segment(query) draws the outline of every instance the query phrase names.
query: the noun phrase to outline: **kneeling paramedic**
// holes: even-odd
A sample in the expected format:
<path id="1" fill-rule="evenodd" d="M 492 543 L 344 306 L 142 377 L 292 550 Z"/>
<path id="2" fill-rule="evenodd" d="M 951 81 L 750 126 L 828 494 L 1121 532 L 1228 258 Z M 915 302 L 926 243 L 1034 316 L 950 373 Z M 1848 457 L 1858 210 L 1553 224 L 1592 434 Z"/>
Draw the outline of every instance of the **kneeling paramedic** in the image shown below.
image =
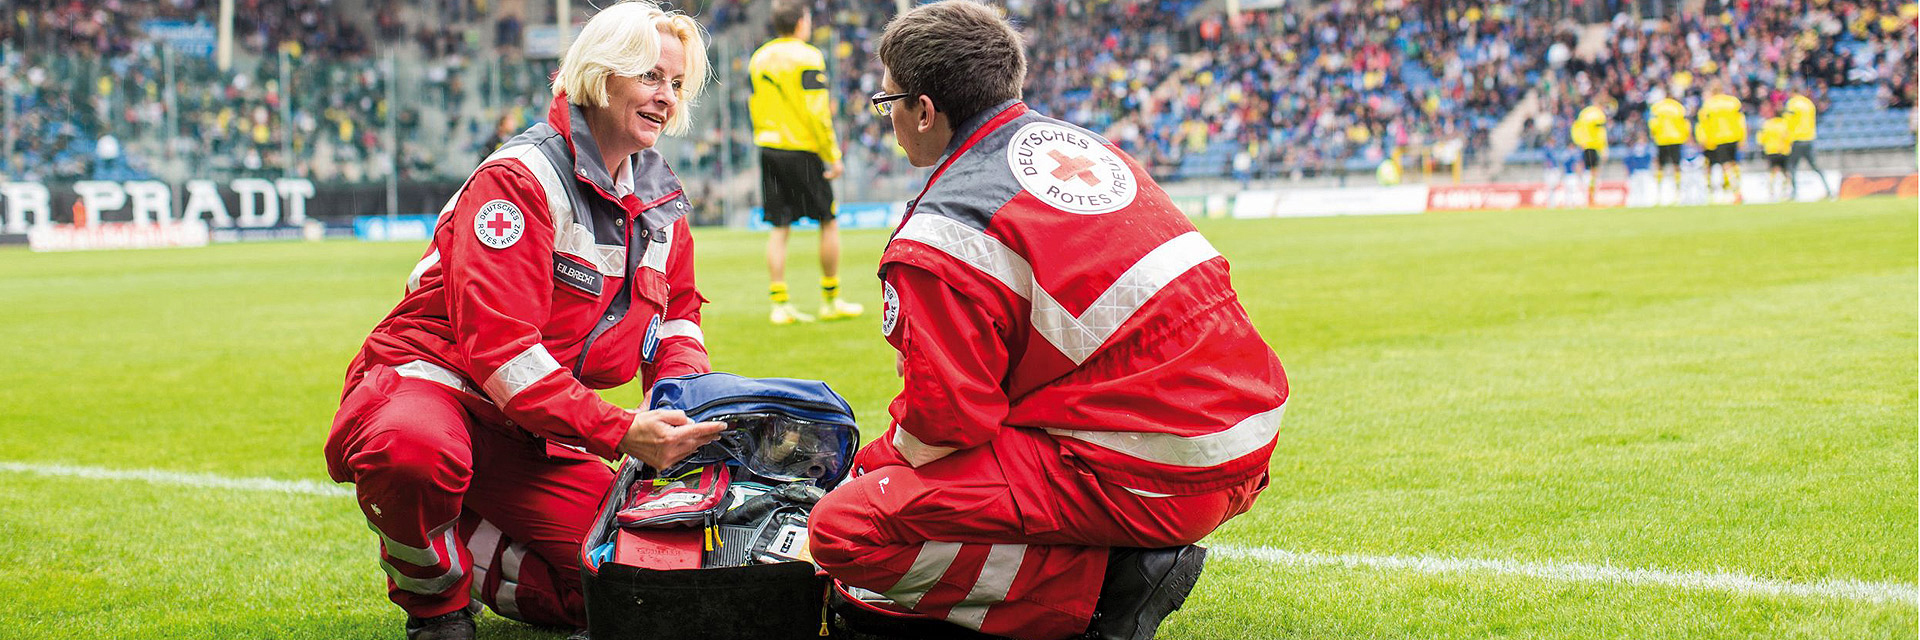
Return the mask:
<path id="1" fill-rule="evenodd" d="M 324 451 L 332 479 L 354 483 L 359 504 L 377 538 L 390 599 L 407 612 L 406 635 L 413 640 L 472 639 L 474 612 L 482 602 L 504 617 L 551 626 L 584 626 L 578 549 L 614 476 L 602 459 L 629 455 L 661 469 L 713 440 L 724 424 L 691 424 L 680 411 L 631 411 L 601 399 L 592 389 L 706 371 L 686 195 L 653 145 L 663 133 L 685 131 L 689 118 L 680 105 L 696 97 L 708 73 L 703 34 L 689 17 L 664 12 L 649 1 L 611 5 L 588 22 L 561 62 L 547 119 L 507 142 L 477 169 L 440 215 L 429 252 L 414 269 L 399 305 L 374 329 L 348 370 L 343 398 Z"/>
<path id="2" fill-rule="evenodd" d="M 855 477 L 829 494 L 813 513 L 811 546 L 815 559 L 838 581 L 883 595 L 895 604 L 989 634 L 1030 640 L 1073 637 L 1151 638 L 1163 618 L 1182 603 L 1201 572 L 1205 550 L 1190 545 L 1250 507 L 1267 482 L 1267 467 L 1288 392 L 1282 365 L 1255 330 L 1230 285 L 1228 265 L 1132 159 L 1095 134 L 1029 110 L 1019 99 L 1026 63 L 1019 36 L 995 10 L 976 3 L 948 0 L 904 12 L 887 26 L 877 49 L 887 74 L 872 101 L 915 166 L 936 168 L 882 255 L 883 333 L 896 350 L 905 389 L 890 405 L 890 430 L 857 454 Z"/>

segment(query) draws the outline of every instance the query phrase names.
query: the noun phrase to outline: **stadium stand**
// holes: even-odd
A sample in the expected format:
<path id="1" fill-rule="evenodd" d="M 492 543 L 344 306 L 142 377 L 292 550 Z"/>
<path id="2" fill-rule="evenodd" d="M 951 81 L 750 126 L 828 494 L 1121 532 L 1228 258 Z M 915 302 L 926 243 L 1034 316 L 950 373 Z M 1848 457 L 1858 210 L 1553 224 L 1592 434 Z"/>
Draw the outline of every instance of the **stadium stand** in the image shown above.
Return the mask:
<path id="1" fill-rule="evenodd" d="M 1505 158 L 1511 164 L 1543 162 L 1548 146 L 1562 145 L 1565 126 L 1580 108 L 1598 102 L 1612 105 L 1611 137 L 1618 142 L 1645 130 L 1644 115 L 1647 104 L 1672 93 L 1693 112 L 1709 79 L 1727 80 L 1733 93 L 1744 102 L 1750 129 L 1758 131 L 1762 104 L 1780 108 L 1796 89 L 1804 90 L 1820 107 L 1820 146 L 1823 150 L 1850 151 L 1914 148 L 1913 118 L 1915 62 L 1915 17 L 1920 14 L 1913 3 L 1810 0 L 1734 2 L 1722 12 L 1636 20 L 1621 15 L 1606 25 L 1603 42 L 1592 59 L 1571 58 L 1549 66 L 1537 85 L 1545 106 L 1534 118 L 1524 145 Z"/>
<path id="2" fill-rule="evenodd" d="M 1750 106 L 1785 100 L 1785 89 L 1804 84 L 1821 106 L 1822 149 L 1835 151 L 1913 148 L 1915 5 L 1891 0 L 1711 0 L 1671 3 L 1666 16 L 1582 21 L 1623 4 L 1588 2 L 1584 14 L 1568 14 L 1559 3 L 1483 3 L 1452 0 L 1385 0 L 1266 3 L 1232 17 L 1204 0 L 1007 0 L 1001 3 L 1033 42 L 1027 99 L 1044 111 L 1103 132 L 1166 180 L 1235 178 L 1245 180 L 1371 174 L 1381 160 L 1400 150 L 1408 167 L 1432 166 L 1451 147 L 1470 165 L 1540 162 L 1573 113 L 1599 95 L 1612 102 L 1616 136 L 1635 129 L 1649 95 L 1676 86 L 1691 99 L 1710 76 L 1732 79 Z M 5 144 L 0 151 L 0 176 L 52 181 L 300 176 L 334 184 L 402 180 L 458 180 L 497 143 L 496 128 L 519 129 L 541 115 L 552 52 L 532 51 L 532 32 L 551 22 L 551 3 L 530 1 L 240 0 L 234 67 L 218 71 L 209 52 L 182 46 L 163 30 L 211 22 L 214 0 L 123 3 L 23 0 L 0 22 Z M 850 181 L 879 196 L 894 197 L 916 180 L 882 121 L 868 115 L 865 100 L 881 83 L 872 45 L 895 0 L 815 0 L 819 41 L 831 54 Z M 720 86 L 697 111 L 695 133 L 672 148 L 682 175 L 706 188 L 749 181 L 754 164 L 745 123 L 744 61 L 765 34 L 764 8 L 746 0 L 676 3 L 701 18 L 713 33 Z M 1532 117 L 1513 153 L 1489 157 L 1495 126 L 1518 115 Z M 1530 94 L 1539 98 L 1537 113 L 1514 113 Z"/>

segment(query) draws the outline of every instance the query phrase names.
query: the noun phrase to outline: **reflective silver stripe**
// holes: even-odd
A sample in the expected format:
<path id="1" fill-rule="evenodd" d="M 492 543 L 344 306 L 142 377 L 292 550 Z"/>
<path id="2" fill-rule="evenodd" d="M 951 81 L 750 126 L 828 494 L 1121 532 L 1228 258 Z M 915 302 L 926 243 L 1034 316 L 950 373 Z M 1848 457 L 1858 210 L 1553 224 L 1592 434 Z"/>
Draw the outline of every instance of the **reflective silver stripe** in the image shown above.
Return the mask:
<path id="1" fill-rule="evenodd" d="M 1085 362 L 1134 314 L 1171 282 L 1198 265 L 1220 255 L 1198 232 L 1189 232 L 1176 237 L 1155 248 L 1130 267 L 1079 316 L 1070 313 L 1036 282 L 1030 263 L 1000 241 L 957 221 L 935 215 L 918 215 L 906 221 L 896 238 L 924 243 L 978 269 L 1007 286 L 1012 292 L 1031 301 L 1032 321 L 1036 331 L 1076 364 Z"/>
<path id="2" fill-rule="evenodd" d="M 902 606 L 913 608 L 948 569 L 954 561 L 962 545 L 954 542 L 927 542 L 922 545 L 910 568 L 894 586 L 882 594 Z"/>
<path id="3" fill-rule="evenodd" d="M 527 552 L 526 545 L 519 543 L 510 544 L 504 551 L 501 563 L 499 587 L 494 598 L 493 607 L 498 614 L 515 619 L 520 619 L 520 613 L 517 608 L 517 596 L 518 576 L 521 564 Z"/>
<path id="4" fill-rule="evenodd" d="M 554 250 L 576 257 L 592 265 L 603 275 L 620 277 L 625 275 L 626 247 L 619 245 L 597 245 L 592 230 L 578 221 L 572 209 L 566 182 L 552 162 L 536 145 L 518 145 L 495 152 L 489 159 L 504 158 L 518 161 L 532 173 L 543 189 L 554 228 Z"/>
<path id="5" fill-rule="evenodd" d="M 669 338 L 678 337 L 689 337 L 704 346 L 704 333 L 700 326 L 692 321 L 683 319 L 665 321 L 661 327 L 659 339 L 663 341 Z"/>
<path id="6" fill-rule="evenodd" d="M 1031 266 L 1025 259 L 996 239 L 954 220 L 936 215 L 917 215 L 908 219 L 902 226 L 895 238 L 920 242 L 937 249 L 992 276 L 1021 297 L 1030 299 L 1034 281 Z"/>
<path id="7" fill-rule="evenodd" d="M 436 248 L 422 259 L 410 273 L 407 282 L 406 293 L 412 293 L 420 287 L 420 280 L 428 270 L 439 262 L 440 258 L 439 250 Z"/>
<path id="8" fill-rule="evenodd" d="M 1017 544 L 996 544 L 991 547 L 978 578 L 965 598 L 950 610 L 947 616 L 948 621 L 979 631 L 989 608 L 1005 600 L 1022 564 L 1028 546 Z"/>
<path id="9" fill-rule="evenodd" d="M 550 354 L 542 344 L 535 344 L 510 360 L 498 369 L 482 386 L 487 396 L 499 407 L 504 407 L 522 390 L 553 372 L 561 369 L 560 365 Z"/>
<path id="10" fill-rule="evenodd" d="M 658 237 L 652 241 L 652 246 L 643 254 L 641 266 L 664 274 L 673 243 L 674 231 L 672 225 L 660 230 Z"/>
<path id="11" fill-rule="evenodd" d="M 429 547 L 414 547 L 394 540 L 370 521 L 368 525 L 380 538 L 386 556 L 417 566 L 426 567 L 440 566 L 444 561 L 440 554 L 431 548 L 432 540 L 443 537 L 442 548 L 449 549 L 457 542 L 454 527 L 457 522 L 457 518 L 430 531 L 427 536 Z"/>
<path id="12" fill-rule="evenodd" d="M 471 395 L 479 395 L 466 381 L 462 376 L 440 366 L 424 361 L 412 361 L 393 368 L 399 376 L 432 381 Z"/>
<path id="13" fill-rule="evenodd" d="M 1172 281 L 1198 265 L 1220 255 L 1198 232 L 1188 232 L 1167 241 L 1144 256 L 1119 277 L 1110 287 L 1076 318 L 1069 314 L 1050 297 L 1034 296 L 1033 321 L 1039 332 L 1076 363 L 1082 363 L 1104 344 L 1125 322 Z"/>
<path id="14" fill-rule="evenodd" d="M 447 572 L 437 577 L 428 579 L 416 579 L 401 573 L 383 558 L 380 563 L 383 570 L 399 589 L 414 593 L 425 595 L 436 595 L 445 591 L 465 575 L 458 563 L 451 566 Z"/>
<path id="15" fill-rule="evenodd" d="M 489 521 L 482 520 L 476 530 L 467 543 L 467 547 L 473 559 L 472 563 L 474 575 L 469 591 L 470 595 L 483 601 L 487 600 L 482 592 L 488 575 L 492 569 L 493 559 L 499 548 L 499 544 L 502 538 L 502 532 Z"/>
<path id="16" fill-rule="evenodd" d="M 1153 463 L 1175 466 L 1201 468 L 1216 466 L 1254 453 L 1275 439 L 1285 407 L 1284 403 L 1274 409 L 1248 417 L 1230 428 L 1219 432 L 1189 437 L 1160 433 L 1047 429 L 1050 434 L 1076 439 Z"/>
<path id="17" fill-rule="evenodd" d="M 913 466 L 917 467 L 950 454 L 958 449 L 931 445 L 922 441 L 902 427 L 896 424 L 893 428 L 893 434 L 891 442 L 897 451 Z"/>
<path id="18" fill-rule="evenodd" d="M 428 536 L 428 540 L 440 539 L 446 556 L 430 548 L 413 547 L 394 541 L 370 522 L 369 526 L 380 536 L 384 554 L 379 563 L 382 569 L 399 589 L 419 594 L 430 595 L 442 593 L 463 577 L 464 573 L 454 548 L 457 544 L 457 519 L 435 528 Z M 435 578 L 415 578 L 402 573 L 387 560 L 391 557 L 411 565 L 432 568 L 446 563 L 448 570 Z"/>

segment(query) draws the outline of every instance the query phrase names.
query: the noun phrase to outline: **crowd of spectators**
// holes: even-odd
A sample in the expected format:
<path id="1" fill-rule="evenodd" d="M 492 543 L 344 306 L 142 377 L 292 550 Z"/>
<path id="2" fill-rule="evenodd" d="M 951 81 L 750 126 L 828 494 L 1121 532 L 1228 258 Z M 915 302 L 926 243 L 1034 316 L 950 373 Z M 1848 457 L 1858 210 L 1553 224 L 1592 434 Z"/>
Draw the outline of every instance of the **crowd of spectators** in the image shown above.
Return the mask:
<path id="1" fill-rule="evenodd" d="M 1527 90 L 1556 31 L 1548 18 L 1519 16 L 1502 4 L 1483 10 L 1481 4 L 1448 0 L 1343 0 L 1321 3 L 1295 3 L 1228 16 L 1198 12 L 1199 0 L 1010 0 L 1002 4 L 1027 36 L 1032 62 L 1025 99 L 1040 110 L 1099 131 L 1163 177 L 1182 177 L 1190 158 L 1198 161 L 1201 175 L 1218 175 L 1227 165 L 1244 178 L 1312 174 L 1371 167 L 1394 152 L 1433 155 L 1454 164 L 1484 145 L 1488 131 Z M 816 15 L 830 15 L 815 42 L 836 42 L 842 113 L 849 114 L 848 139 L 880 168 L 901 164 L 882 121 L 862 117 L 865 97 L 878 89 L 881 72 L 871 47 L 891 10 L 891 0 L 831 3 L 816 0 Z"/>
<path id="2" fill-rule="evenodd" d="M 1646 106 L 1668 96 L 1681 100 L 1691 112 L 1716 84 L 1742 101 L 1750 119 L 1778 112 L 1793 93 L 1806 93 L 1824 110 L 1830 88 L 1865 85 L 1875 87 L 1881 108 L 1910 108 L 1915 104 L 1916 5 L 1896 0 L 1737 0 L 1710 4 L 1705 11 L 1666 18 L 1638 20 L 1620 14 L 1606 26 L 1605 43 L 1590 60 L 1556 49 L 1538 85 L 1544 104 L 1529 129 L 1527 146 L 1547 148 L 1564 145 L 1565 128 L 1576 112 L 1590 104 L 1600 104 L 1611 116 L 1612 139 L 1617 143 L 1634 143 L 1644 136 Z M 1758 131 L 1757 120 L 1749 128 Z"/>
<path id="3" fill-rule="evenodd" d="M 1599 96 L 1626 131 L 1650 100 L 1669 92 L 1694 95 L 1708 78 L 1725 78 L 1750 105 L 1776 103 L 1797 86 L 1819 95 L 1829 86 L 1874 84 L 1888 106 L 1911 106 L 1915 90 L 1913 5 L 1889 0 L 1709 0 L 1702 11 L 1646 20 L 1618 17 L 1608 25 L 1607 45 L 1591 58 L 1573 55 L 1585 27 L 1562 12 L 1539 12 L 1540 3 L 1485 3 L 1460 0 L 1350 0 L 1291 2 L 1229 16 L 1205 9 L 1202 0 L 1001 0 L 1029 40 L 1032 63 L 1025 98 L 1042 111 L 1102 132 L 1164 178 L 1233 174 L 1244 179 L 1364 171 L 1397 154 L 1405 165 L 1471 163 L 1488 148 L 1489 131 L 1530 90 L 1539 89 L 1544 105 L 1528 134 L 1537 145 L 1558 134 L 1573 113 Z M 204 52 L 163 54 L 169 45 L 143 28 L 152 21 L 210 25 L 217 0 L 123 1 L 17 0 L 0 26 L 0 77 L 7 105 L 0 176 L 55 180 L 298 175 L 321 181 L 358 182 L 386 178 L 390 144 L 402 180 L 457 180 L 498 143 L 501 131 L 516 131 L 544 115 L 552 59 L 527 52 L 529 31 L 551 25 L 550 3 L 524 0 L 238 0 L 236 65 L 221 72 Z M 870 116 L 866 101 L 882 81 L 874 47 L 895 0 L 815 0 L 816 41 L 828 54 L 849 168 L 866 184 L 891 176 L 913 177 L 884 120 Z M 721 80 L 679 151 L 682 173 L 717 181 L 740 175 L 754 164 L 746 111 L 745 59 L 769 34 L 747 0 L 679 1 L 714 33 Z M 390 109 L 396 136 L 386 136 Z"/>

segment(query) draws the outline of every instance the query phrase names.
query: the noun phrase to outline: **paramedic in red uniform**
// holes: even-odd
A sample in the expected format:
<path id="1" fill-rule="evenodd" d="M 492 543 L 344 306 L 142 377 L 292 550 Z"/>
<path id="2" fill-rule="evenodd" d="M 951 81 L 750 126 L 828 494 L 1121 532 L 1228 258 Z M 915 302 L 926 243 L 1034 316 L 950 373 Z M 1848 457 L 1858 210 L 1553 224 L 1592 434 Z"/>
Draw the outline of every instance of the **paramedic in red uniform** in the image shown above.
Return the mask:
<path id="1" fill-rule="evenodd" d="M 377 538 L 390 599 L 407 612 L 410 640 L 471 638 L 480 603 L 509 618 L 545 625 L 584 627 L 578 548 L 614 475 L 604 462 L 625 454 L 662 468 L 715 438 L 720 423 L 691 424 L 679 411 L 633 411 L 603 400 L 593 389 L 707 371 L 685 191 L 654 146 L 660 135 L 687 130 L 686 103 L 697 97 L 708 74 L 704 35 L 695 21 L 646 1 L 609 6 L 589 21 L 561 61 L 547 118 L 492 152 L 441 212 L 429 251 L 408 276 L 404 299 L 372 332 L 348 370 L 343 398 L 324 451 L 334 480 L 355 483 L 359 504 Z"/>
<path id="2" fill-rule="evenodd" d="M 881 257 L 885 338 L 897 349 L 904 390 L 889 406 L 893 425 L 855 457 L 857 477 L 831 492 L 812 515 L 811 550 L 827 572 L 846 584 L 883 595 L 899 605 L 989 634 L 1032 640 L 1070 637 L 1149 638 L 1199 579 L 1205 551 L 1190 545 L 1249 508 L 1263 487 L 1288 391 L 1280 361 L 1254 329 L 1230 284 L 1227 262 L 1194 228 L 1138 164 L 1094 133 L 1030 111 L 1019 99 L 1026 66 L 1019 36 L 995 10 L 974 2 L 952 0 L 920 6 L 891 20 L 877 46 L 886 75 L 872 102 L 888 118 L 912 165 L 935 169 Z"/>

